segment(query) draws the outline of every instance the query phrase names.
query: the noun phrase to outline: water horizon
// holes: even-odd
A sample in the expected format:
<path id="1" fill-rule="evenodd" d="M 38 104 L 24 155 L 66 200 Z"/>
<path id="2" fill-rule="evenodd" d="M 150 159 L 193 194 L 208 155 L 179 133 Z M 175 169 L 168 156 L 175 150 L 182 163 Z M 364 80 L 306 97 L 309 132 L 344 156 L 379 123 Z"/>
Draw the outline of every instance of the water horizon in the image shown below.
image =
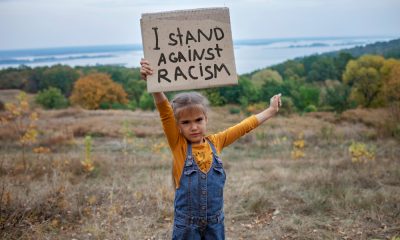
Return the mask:
<path id="1" fill-rule="evenodd" d="M 238 74 L 242 74 L 250 72 L 276 64 L 287 60 L 305 56 L 350 48 L 369 44 L 382 41 L 390 41 L 398 37 L 380 36 L 350 37 L 308 37 L 288 38 L 246 39 L 234 40 L 234 50 L 236 66 Z M 0 69 L 24 65 L 29 67 L 50 66 L 58 64 L 68 65 L 72 67 L 79 66 L 114 65 L 118 65 L 128 67 L 138 67 L 140 60 L 143 56 L 142 44 L 135 44 L 117 44 L 113 45 L 79 46 L 40 48 L 22 49 L 0 50 Z"/>

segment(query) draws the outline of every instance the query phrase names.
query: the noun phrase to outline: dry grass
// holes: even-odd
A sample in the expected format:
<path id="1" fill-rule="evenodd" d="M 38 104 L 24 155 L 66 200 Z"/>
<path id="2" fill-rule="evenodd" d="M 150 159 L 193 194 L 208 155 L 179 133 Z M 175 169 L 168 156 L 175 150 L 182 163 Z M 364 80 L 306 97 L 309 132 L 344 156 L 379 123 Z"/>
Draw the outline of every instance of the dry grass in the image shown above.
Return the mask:
<path id="1" fill-rule="evenodd" d="M 313 114 L 303 116 L 277 117 L 227 148 L 222 155 L 228 177 L 225 193 L 226 231 L 227 239 L 393 239 L 400 236 L 400 149 L 398 141 L 388 138 L 381 138 L 377 132 L 375 120 L 365 120 L 366 113 L 374 119 L 372 111 L 367 113 L 356 110 L 349 115 L 333 116 Z M 27 169 L 22 169 L 19 145 L 12 140 L 2 139 L 0 149 L 0 238 L 5 239 L 167 239 L 171 237 L 174 192 L 171 183 L 169 150 L 161 143 L 165 143 L 157 112 L 101 111 L 88 111 L 80 109 L 61 110 L 40 112 L 39 128 L 41 133 L 38 145 L 45 145 L 51 149 L 50 153 L 44 154 L 28 153 L 29 165 Z M 221 130 L 243 119 L 244 115 L 230 115 L 227 108 L 214 108 L 210 114 L 210 132 Z M 376 160 L 364 164 L 352 164 L 348 149 L 352 141 L 358 141 L 374 147 Z M 80 162 L 86 157 L 83 136 L 88 134 L 93 136 L 92 158 L 96 168 L 91 172 L 85 172 Z M 293 160 L 290 153 L 300 132 L 304 133 L 304 158 Z M 363 115 L 363 121 L 359 121 L 358 113 Z"/>

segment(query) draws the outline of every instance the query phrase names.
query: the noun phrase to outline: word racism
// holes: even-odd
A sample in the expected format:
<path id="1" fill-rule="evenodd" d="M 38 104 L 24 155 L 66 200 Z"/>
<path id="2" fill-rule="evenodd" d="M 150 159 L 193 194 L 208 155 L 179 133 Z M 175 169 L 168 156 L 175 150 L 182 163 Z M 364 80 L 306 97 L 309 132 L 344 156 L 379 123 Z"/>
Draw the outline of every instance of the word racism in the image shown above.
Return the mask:
<path id="1" fill-rule="evenodd" d="M 225 73 L 229 76 L 231 75 L 227 67 L 224 63 L 220 64 L 203 65 L 201 62 L 196 64 L 195 62 L 207 60 L 208 61 L 216 60 L 217 58 L 221 58 L 221 53 L 223 50 L 217 42 L 215 46 L 199 49 L 191 49 L 191 47 L 197 43 L 214 41 L 218 42 L 224 38 L 224 33 L 221 28 L 217 27 L 209 29 L 209 32 L 204 32 L 200 29 L 197 29 L 196 33 L 192 34 L 189 30 L 183 33 L 182 33 L 180 28 L 178 27 L 175 32 L 170 33 L 168 37 L 169 40 L 168 45 L 173 46 L 179 46 L 186 47 L 186 50 L 179 51 L 175 52 L 161 53 L 159 57 L 158 64 L 159 67 L 168 63 L 193 63 L 186 68 L 188 69 L 183 69 L 179 66 L 176 66 L 173 73 L 169 73 L 166 68 L 158 68 L 158 82 L 160 83 L 162 79 L 170 83 L 172 80 L 177 81 L 179 77 L 188 80 L 188 77 L 193 80 L 201 78 L 205 80 L 210 80 L 218 77 L 219 72 Z M 159 44 L 158 31 L 158 27 L 152 27 L 155 35 L 155 45 L 154 50 L 160 50 Z"/>

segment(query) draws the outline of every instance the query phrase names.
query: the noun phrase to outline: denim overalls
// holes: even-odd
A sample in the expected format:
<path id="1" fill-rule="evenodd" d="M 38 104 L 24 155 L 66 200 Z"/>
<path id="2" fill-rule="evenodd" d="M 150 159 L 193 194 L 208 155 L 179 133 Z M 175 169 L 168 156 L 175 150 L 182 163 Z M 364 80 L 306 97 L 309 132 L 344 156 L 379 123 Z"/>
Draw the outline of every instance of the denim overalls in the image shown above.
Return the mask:
<path id="1" fill-rule="evenodd" d="M 173 239 L 188 239 L 192 240 L 203 239 L 210 239 L 214 240 L 225 239 L 223 203 L 223 192 L 226 176 L 223 167 L 222 162 L 218 156 L 214 145 L 207 139 L 208 142 L 212 149 L 213 155 L 212 165 L 207 173 L 203 173 L 199 168 L 192 156 L 192 144 L 188 142 L 187 153 L 182 175 L 180 179 L 180 187 L 176 190 L 175 195 L 174 207 L 175 211 L 174 216 Z"/>

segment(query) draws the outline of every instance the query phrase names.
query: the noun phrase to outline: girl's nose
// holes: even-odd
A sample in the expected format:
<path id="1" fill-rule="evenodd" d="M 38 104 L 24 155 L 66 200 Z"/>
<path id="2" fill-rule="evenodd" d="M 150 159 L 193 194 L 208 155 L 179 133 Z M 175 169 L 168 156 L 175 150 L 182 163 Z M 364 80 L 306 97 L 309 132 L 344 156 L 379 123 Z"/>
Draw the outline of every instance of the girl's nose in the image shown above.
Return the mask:
<path id="1" fill-rule="evenodd" d="M 197 124 L 191 124 L 191 128 L 192 130 L 196 130 L 197 128 Z"/>

